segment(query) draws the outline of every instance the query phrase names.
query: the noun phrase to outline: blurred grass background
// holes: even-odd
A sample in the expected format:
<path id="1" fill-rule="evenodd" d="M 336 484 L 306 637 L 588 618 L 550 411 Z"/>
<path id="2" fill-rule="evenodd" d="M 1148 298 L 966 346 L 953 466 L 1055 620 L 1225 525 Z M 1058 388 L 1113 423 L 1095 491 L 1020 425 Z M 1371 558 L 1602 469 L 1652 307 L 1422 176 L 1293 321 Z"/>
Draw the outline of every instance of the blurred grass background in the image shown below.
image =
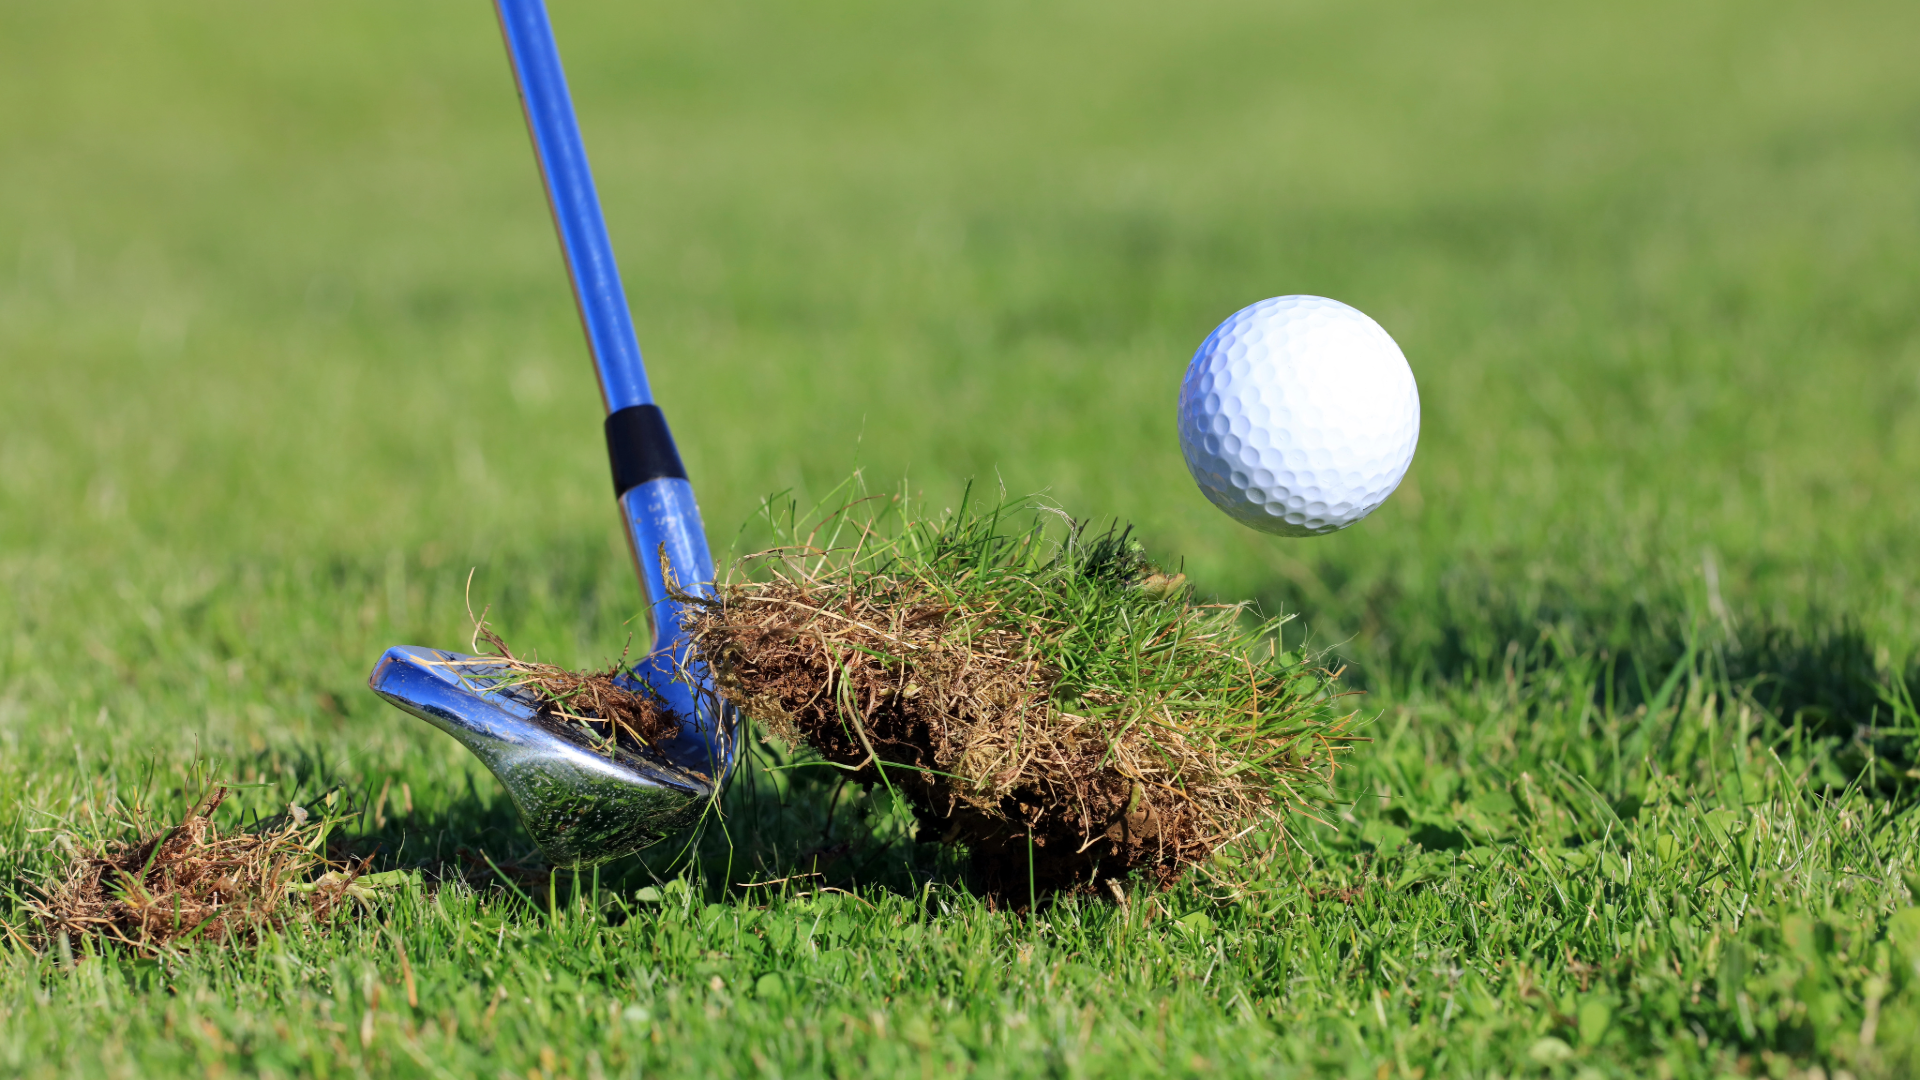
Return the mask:
<path id="1" fill-rule="evenodd" d="M 617 4 L 556 0 L 553 14 L 651 372 L 722 553 L 768 492 L 824 493 L 859 464 L 879 488 L 904 479 L 939 503 L 972 481 L 1045 494 L 1078 516 L 1128 520 L 1210 594 L 1295 612 L 1315 643 L 1334 647 L 1391 722 L 1444 731 L 1535 663 L 1588 655 L 1609 709 L 1642 704 L 1699 633 L 1720 634 L 1719 673 L 1781 719 L 1842 741 L 1886 712 L 1879 690 L 1911 667 L 1920 629 L 1920 77 L 1920 7 L 1874 1 L 1565 5 L 1407 2 Z M 407 770 L 450 844 L 475 827 L 422 793 L 491 784 L 448 742 L 374 701 L 361 682 L 384 645 L 465 642 L 464 579 L 514 642 L 563 663 L 600 662 L 619 651 L 638 600 L 608 494 L 596 394 L 491 13 L 481 4 L 86 3 L 0 7 L 0 768 L 22 794 L 13 823 L 125 782 L 112 768 L 220 754 L 251 777 L 291 760 L 350 784 Z M 1188 355 L 1213 325 L 1246 302 L 1294 291 L 1334 296 L 1376 316 L 1407 352 L 1423 392 L 1423 438 L 1408 481 L 1380 513 L 1329 539 L 1277 542 L 1234 526 L 1198 496 L 1176 451 L 1172 404 Z"/>
<path id="2" fill-rule="evenodd" d="M 1726 604 L 1791 624 L 1849 615 L 1892 652 L 1912 647 L 1920 390 L 1911 258 L 1920 224 L 1914 76 L 1902 59 L 1915 16 L 1899 7 L 1699 4 L 1545 12 L 1521 5 L 1204 5 L 1178 15 L 1149 5 L 568 6 L 555 13 L 658 394 L 676 424 L 720 548 L 768 491 L 830 487 L 855 464 L 949 498 L 967 477 L 1049 494 L 1076 514 L 1132 520 L 1211 591 L 1303 608 L 1318 634 L 1417 661 L 1449 636 L 1561 613 L 1604 622 L 1627 604 L 1675 602 L 1714 551 Z M 492 24 L 465 5 L 270 9 L 211 4 L 8 13 L 0 228 L 14 256 L 0 319 L 8 360 L 1 531 L 11 563 L 48 557 L 149 588 L 142 560 L 171 557 L 223 576 L 236 562 L 344 561 L 383 577 L 392 558 L 440 582 L 512 555 L 554 564 L 553 544 L 610 548 L 592 384 Z M 1422 384 L 1426 426 L 1410 481 L 1379 516 L 1327 541 L 1279 544 L 1229 526 L 1193 492 L 1171 440 L 1171 401 L 1189 351 L 1215 322 L 1245 302 L 1288 291 L 1332 294 L 1376 315 L 1402 343 Z"/>

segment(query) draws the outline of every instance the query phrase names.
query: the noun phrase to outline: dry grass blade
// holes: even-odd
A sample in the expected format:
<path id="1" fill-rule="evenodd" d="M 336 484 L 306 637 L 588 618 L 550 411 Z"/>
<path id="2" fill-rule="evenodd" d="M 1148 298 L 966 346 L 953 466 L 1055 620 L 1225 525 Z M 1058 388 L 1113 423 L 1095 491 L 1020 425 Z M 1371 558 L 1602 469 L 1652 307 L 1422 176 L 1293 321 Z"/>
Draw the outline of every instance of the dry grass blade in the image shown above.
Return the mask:
<path id="1" fill-rule="evenodd" d="M 262 932 L 280 929 L 295 919 L 326 919 L 352 894 L 360 866 L 327 871 L 315 882 L 313 872 L 327 866 L 323 850 L 329 820 L 297 809 L 265 828 L 223 833 L 213 818 L 229 791 L 216 786 L 173 827 L 149 830 L 136 815 L 137 840 L 107 843 L 98 850 L 77 855 L 61 877 L 47 885 L 27 904 L 44 942 L 97 937 L 148 955 L 193 942 L 252 944 Z"/>
<path id="2" fill-rule="evenodd" d="M 1086 890 L 1141 869 L 1165 884 L 1230 840 L 1264 823 L 1283 833 L 1290 815 L 1314 802 L 1331 781 L 1335 755 L 1352 741 L 1329 676 L 1304 657 L 1277 650 L 1279 621 L 1249 622 L 1243 606 L 1197 604 L 1183 578 L 1154 567 L 1124 529 L 1097 535 L 1045 508 L 966 506 L 937 520 L 914 520 L 898 501 L 863 500 L 811 522 L 789 509 L 774 525 L 790 543 L 746 560 L 744 578 L 725 582 L 711 601 L 690 601 L 689 628 L 728 699 L 774 734 L 809 746 L 859 779 L 901 790 L 938 838 L 967 844 L 986 887 L 1011 900 L 1062 890 Z"/>

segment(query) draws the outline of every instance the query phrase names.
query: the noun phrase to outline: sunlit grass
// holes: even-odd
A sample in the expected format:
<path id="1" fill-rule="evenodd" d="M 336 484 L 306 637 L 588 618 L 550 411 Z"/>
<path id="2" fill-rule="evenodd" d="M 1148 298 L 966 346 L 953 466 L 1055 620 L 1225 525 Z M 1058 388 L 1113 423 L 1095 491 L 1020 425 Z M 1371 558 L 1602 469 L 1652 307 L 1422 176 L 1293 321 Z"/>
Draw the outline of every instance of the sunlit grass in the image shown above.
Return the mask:
<path id="1" fill-rule="evenodd" d="M 1912 296 L 1920 234 L 1914 5 L 1618 4 L 1583 10 L 1499 3 L 652 6 L 553 2 L 647 359 L 724 563 L 776 539 L 754 512 L 768 490 L 817 500 L 858 465 L 882 488 L 904 477 L 938 515 L 973 481 L 1121 522 L 1211 601 L 1292 617 L 1280 646 L 1344 662 L 1366 725 L 1329 815 L 1261 888 L 1227 902 L 1195 885 L 1009 915 L 891 800 L 760 744 L 712 826 L 579 881 L 546 872 L 493 779 L 460 748 L 363 689 L 382 648 L 466 643 L 465 579 L 514 647 L 580 669 L 616 658 L 639 603 L 609 498 L 595 394 L 492 19 L 481 5 L 17 5 L 0 18 L 0 869 L 20 894 L 140 791 L 162 817 L 186 810 L 206 758 L 240 786 L 223 814 L 270 816 L 335 791 L 360 812 L 353 843 L 427 884 L 318 933 L 150 960 L 0 947 L 0 1070 L 30 1075 L 315 1074 L 528 1075 L 1143 1075 L 1528 1076 L 1906 1075 L 1914 1072 L 1914 647 L 1920 640 L 1920 329 Z M 1190 485 L 1173 436 L 1173 396 L 1189 352 L 1221 317 L 1264 295 L 1329 294 L 1373 314 L 1406 350 L 1423 394 L 1423 440 L 1405 485 L 1366 523 L 1316 541 L 1277 543 L 1225 520 Z"/>

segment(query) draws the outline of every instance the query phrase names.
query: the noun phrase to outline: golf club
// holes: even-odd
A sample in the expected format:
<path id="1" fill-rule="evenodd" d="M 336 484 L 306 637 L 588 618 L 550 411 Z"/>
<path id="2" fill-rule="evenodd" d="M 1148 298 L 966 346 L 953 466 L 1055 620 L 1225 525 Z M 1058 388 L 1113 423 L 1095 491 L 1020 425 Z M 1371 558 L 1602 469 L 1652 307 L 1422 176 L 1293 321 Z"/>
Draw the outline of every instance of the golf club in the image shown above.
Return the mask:
<path id="1" fill-rule="evenodd" d="M 665 420 L 653 399 L 543 0 L 497 0 L 496 8 L 607 412 L 604 427 L 618 504 L 645 597 L 651 648 L 625 679 L 630 688 L 649 690 L 681 724 L 678 734 L 642 751 L 601 745 L 537 718 L 538 699 L 489 658 L 405 645 L 388 649 L 370 675 L 370 687 L 387 701 L 452 735 L 484 762 L 510 793 L 527 828 L 547 858 L 559 865 L 591 864 L 635 851 L 694 821 L 702 806 L 721 791 L 734 763 L 736 714 L 712 690 L 709 673 L 681 631 L 680 595 L 711 595 L 713 564 L 693 491 Z"/>

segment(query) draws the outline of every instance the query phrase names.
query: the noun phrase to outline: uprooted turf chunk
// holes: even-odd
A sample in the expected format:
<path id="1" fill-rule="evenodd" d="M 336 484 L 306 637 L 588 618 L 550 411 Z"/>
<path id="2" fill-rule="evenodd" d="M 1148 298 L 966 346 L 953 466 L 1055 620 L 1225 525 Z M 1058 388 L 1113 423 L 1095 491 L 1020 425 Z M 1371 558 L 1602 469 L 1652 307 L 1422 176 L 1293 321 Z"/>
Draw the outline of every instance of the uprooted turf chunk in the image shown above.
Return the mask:
<path id="1" fill-rule="evenodd" d="M 1164 885 L 1251 825 L 1278 824 L 1331 777 L 1332 755 L 1348 741 L 1323 672 L 1274 648 L 1276 622 L 1248 625 L 1242 607 L 1196 604 L 1182 577 L 1156 569 L 1123 530 L 1091 537 L 1077 524 L 1049 535 L 1051 512 L 965 509 L 934 522 L 892 519 L 888 502 L 856 524 L 839 523 L 844 542 L 814 536 L 748 561 L 751 580 L 731 582 L 691 610 L 688 627 L 727 698 L 778 737 L 809 746 L 864 781 L 897 788 L 915 805 L 925 837 L 966 844 L 984 886 L 1007 899 L 1082 889 L 1141 870 Z"/>
<path id="2" fill-rule="evenodd" d="M 148 955 L 189 942 L 223 945 L 252 943 L 264 932 L 281 929 L 294 919 L 327 918 L 354 892 L 355 867 L 309 880 L 312 871 L 324 867 L 325 820 L 299 811 L 259 829 L 223 833 L 212 818 L 229 791 L 220 786 L 195 805 L 177 826 L 153 831 L 143 819 L 130 822 L 139 837 L 76 856 L 62 876 L 27 903 L 44 938 L 96 936 Z"/>

